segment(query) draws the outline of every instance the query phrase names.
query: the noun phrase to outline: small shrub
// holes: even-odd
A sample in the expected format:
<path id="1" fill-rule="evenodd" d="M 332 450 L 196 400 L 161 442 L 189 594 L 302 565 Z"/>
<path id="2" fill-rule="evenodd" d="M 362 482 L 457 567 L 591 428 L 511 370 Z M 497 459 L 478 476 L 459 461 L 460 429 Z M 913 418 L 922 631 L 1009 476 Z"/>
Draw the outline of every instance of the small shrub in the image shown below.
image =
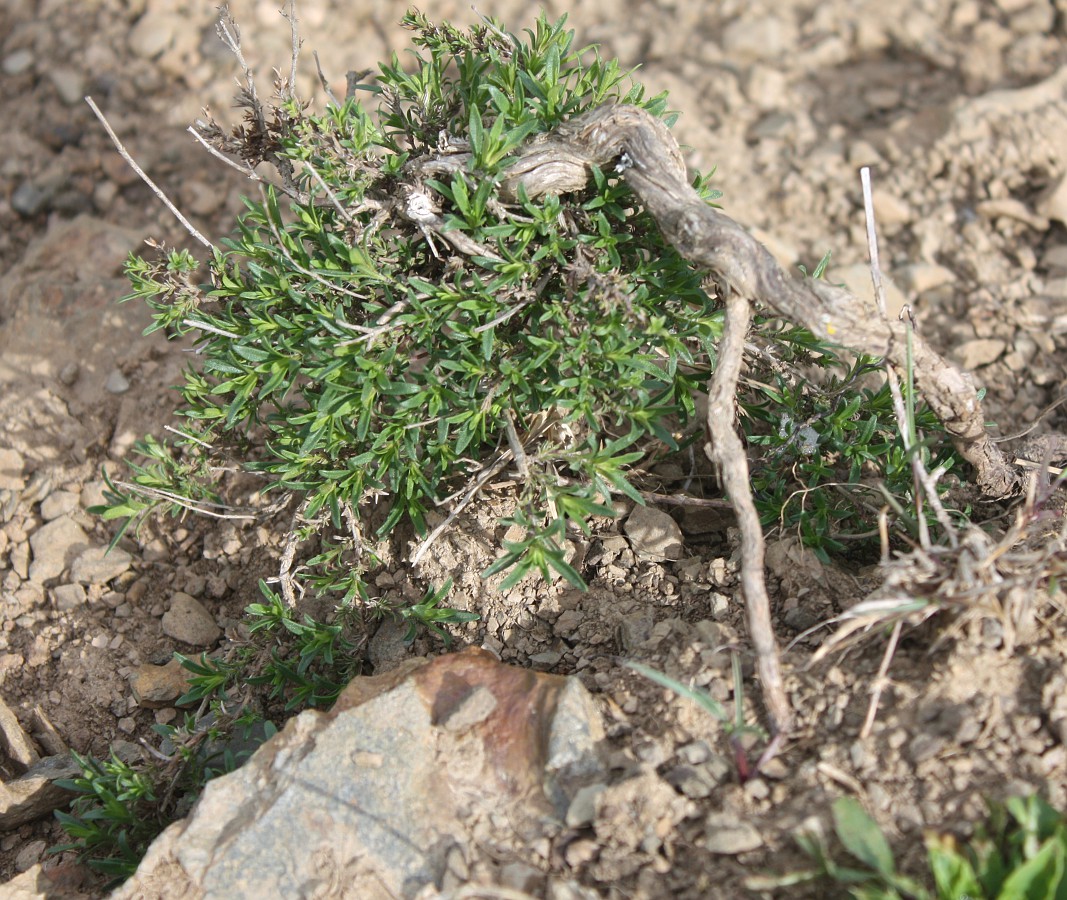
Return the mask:
<path id="1" fill-rule="evenodd" d="M 195 283 L 196 259 L 176 250 L 153 261 L 132 257 L 126 267 L 134 291 L 157 311 L 155 326 L 175 335 L 197 334 L 200 365 L 187 371 L 179 413 L 186 422 L 175 448 L 147 438 L 136 450 L 147 461 L 133 469 L 132 488 L 113 490 L 106 516 L 130 520 L 160 506 L 178 512 L 216 502 L 222 491 L 211 473 L 221 459 L 236 456 L 263 479 L 263 492 L 300 497 L 304 518 L 340 532 L 347 516 L 366 522 L 370 503 L 385 505 L 374 535 L 383 538 L 401 524 L 425 535 L 428 512 L 514 460 L 521 472 L 512 519 L 527 535 L 507 549 L 518 577 L 532 568 L 557 572 L 579 585 L 582 578 L 563 561 L 562 542 L 569 526 L 588 531 L 590 517 L 614 515 L 607 500 L 614 491 L 641 500 L 625 472 L 645 455 L 675 450 L 710 366 L 721 315 L 701 276 L 665 243 L 615 175 L 596 171 L 590 188 L 580 194 L 505 205 L 497 195 L 497 181 L 518 148 L 586 107 L 609 101 L 637 103 L 665 115 L 664 98 L 652 98 L 592 49 L 574 50 L 571 33 L 541 17 L 523 42 L 483 25 L 466 34 L 411 13 L 404 19 L 421 51 L 405 69 L 395 57 L 368 92 L 379 101 L 374 115 L 354 97 L 311 116 L 294 99 L 278 104 L 261 134 L 249 124 L 228 138 L 214 125 L 205 130 L 224 149 L 283 160 L 297 196 L 284 209 L 274 188 L 248 204 L 237 234 L 207 261 L 209 284 Z M 337 553 L 319 558 L 320 585 L 349 603 L 362 595 L 367 554 L 342 560 L 348 540 L 336 542 Z M 440 226 L 411 222 L 413 206 Z"/>
<path id="2" fill-rule="evenodd" d="M 57 820 L 75 843 L 55 848 L 54 852 L 76 849 L 90 867 L 118 881 L 131 876 L 151 842 L 168 823 L 157 815 L 159 796 L 157 783 L 150 772 L 143 768 L 132 766 L 113 752 L 108 760 L 97 760 L 72 754 L 83 774 L 73 779 L 57 781 L 57 785 L 79 794 L 71 805 L 71 813 L 56 811 Z"/>
<path id="3" fill-rule="evenodd" d="M 836 882 L 857 900 L 1022 900 L 1026 898 L 1061 898 L 1067 895 L 1067 818 L 1036 795 L 1027 797 L 1013 797 L 1002 803 L 990 802 L 988 820 L 977 827 L 975 837 L 963 844 L 953 836 L 929 832 L 925 837 L 929 875 L 921 879 L 899 873 L 889 844 L 877 825 L 854 798 L 841 798 L 833 804 L 834 833 L 853 861 L 845 866 L 836 860 L 825 838 L 818 831 L 806 830 L 796 835 L 799 846 L 815 863 L 815 868 L 779 876 L 751 878 L 747 883 L 752 890 L 769 890 L 822 879 Z"/>
<path id="4" fill-rule="evenodd" d="M 299 499 L 307 534 L 319 533 L 324 549 L 303 568 L 302 581 L 346 604 L 367 600 L 362 574 L 375 560 L 361 536 L 368 522 L 378 540 L 402 526 L 425 537 L 429 515 L 471 499 L 492 475 L 513 471 L 515 511 L 505 522 L 521 532 L 487 574 L 510 570 L 505 586 L 534 569 L 584 587 L 583 576 L 566 562 L 565 535 L 613 514 L 613 494 L 644 502 L 633 482 L 641 467 L 696 439 L 694 396 L 713 370 L 722 317 L 714 289 L 669 246 L 616 173 L 595 170 L 585 191 L 505 204 L 497 183 L 523 146 L 582 110 L 606 102 L 634 103 L 670 119 L 663 96 L 653 98 L 593 48 L 574 49 L 572 33 L 542 16 L 522 41 L 486 23 L 466 33 L 411 12 L 404 19 L 418 49 L 406 67 L 395 56 L 373 85 L 361 84 L 344 100 L 312 115 L 284 87 L 269 112 L 246 90 L 247 121 L 228 136 L 214 122 L 200 128 L 207 140 L 250 163 L 274 162 L 288 202 L 272 187 L 247 204 L 236 234 L 206 261 L 207 283 L 197 281 L 198 260 L 183 250 L 128 261 L 132 293 L 154 307 L 156 327 L 174 336 L 197 335 L 199 363 L 185 372 L 181 437 L 171 446 L 151 438 L 139 443 L 131 480 L 112 487 L 104 516 L 136 522 L 153 509 L 212 511 L 226 492 L 216 473 L 235 460 L 262 479 L 262 493 Z M 846 549 L 834 532 L 869 528 L 875 515 L 855 495 L 882 480 L 905 509 L 911 478 L 884 390 L 860 390 L 857 379 L 874 365 L 864 358 L 847 367 L 832 348 L 802 331 L 763 324 L 760 337 L 774 359 L 770 376 L 740 398 L 749 440 L 763 455 L 754 484 L 765 522 L 792 528 L 821 553 Z M 802 364 L 844 373 L 816 384 L 800 375 Z M 699 174 L 694 182 L 709 203 L 719 196 Z"/>
<path id="5" fill-rule="evenodd" d="M 137 444 L 127 479 L 109 480 L 101 516 L 124 522 L 115 539 L 154 512 L 230 516 L 236 478 L 255 478 L 262 498 L 244 516 L 297 510 L 277 588 L 261 582 L 262 599 L 247 608 L 251 640 L 220 658 L 181 659 L 193 678 L 184 702 L 200 702 L 213 718 L 207 732 L 220 736 L 259 705 L 280 704 L 282 713 L 329 704 L 362 663 L 353 621 L 365 613 L 395 615 L 408 625 L 407 638 L 475 617 L 443 605 L 450 586 L 430 587 L 421 602 L 392 609 L 369 595 L 364 576 L 378 561 L 374 550 L 398 531 L 424 539 L 494 479 L 511 479 L 511 534 L 487 575 L 502 573 L 507 587 L 534 570 L 584 586 L 565 549 L 566 536 L 615 515 L 614 496 L 642 503 L 641 468 L 704 442 L 695 398 L 714 369 L 723 316 L 714 285 L 671 249 L 615 171 L 593 170 L 584 191 L 504 202 L 499 181 L 524 147 L 589 107 L 611 102 L 637 104 L 671 122 L 664 95 L 653 97 L 592 47 L 577 49 L 563 22 L 540 18 L 521 40 L 489 22 L 465 32 L 412 12 L 404 17 L 417 49 L 403 66 L 395 55 L 372 84 L 351 78 L 349 95 L 314 114 L 281 78 L 269 108 L 260 101 L 251 78 L 239 97 L 246 120 L 229 134 L 213 122 L 199 124 L 205 142 L 250 166 L 270 162 L 279 182 L 246 203 L 234 233 L 202 260 L 187 251 L 163 249 L 127 261 L 130 295 L 154 309 L 152 330 L 195 341 L 196 355 L 181 383 L 178 438 L 169 443 L 150 436 Z M 874 360 L 845 363 L 836 348 L 769 320 L 757 326 L 749 384 L 738 399 L 744 429 L 758 460 L 753 483 L 765 524 L 798 529 L 804 542 L 823 554 L 845 549 L 836 532 L 868 529 L 878 511 L 856 501 L 857 492 L 881 490 L 902 513 L 910 507 L 911 478 L 883 389 L 859 388 Z M 107 846 L 110 872 L 125 875 L 165 819 L 155 806 L 159 783 L 120 763 L 84 760 L 79 799 L 63 823 L 86 853 Z M 220 767 L 197 754 L 205 741 L 204 716 L 195 716 L 165 735 L 189 779 L 178 793 L 190 798 Z M 324 620 L 296 608 L 305 591 L 334 601 Z M 709 204 L 720 196 L 699 173 L 693 183 Z M 920 411 L 918 421 L 935 437 L 941 433 Z M 290 574 L 296 546 L 307 550 Z M 733 735 L 750 730 L 736 717 Z"/>
<path id="6" fill-rule="evenodd" d="M 100 760 L 71 753 L 83 772 L 79 777 L 56 781 L 57 785 L 77 794 L 68 811 L 55 811 L 56 818 L 72 842 L 52 849 L 52 854 L 75 849 L 89 867 L 109 877 L 115 885 L 132 875 L 152 841 L 172 822 L 186 815 L 208 780 L 234 770 L 276 731 L 273 725 L 247 713 L 234 717 L 217 704 L 207 715 L 187 714 L 182 724 L 153 726 L 163 740 L 163 751 L 155 751 L 152 761 L 128 761 L 113 751 L 108 759 Z"/>

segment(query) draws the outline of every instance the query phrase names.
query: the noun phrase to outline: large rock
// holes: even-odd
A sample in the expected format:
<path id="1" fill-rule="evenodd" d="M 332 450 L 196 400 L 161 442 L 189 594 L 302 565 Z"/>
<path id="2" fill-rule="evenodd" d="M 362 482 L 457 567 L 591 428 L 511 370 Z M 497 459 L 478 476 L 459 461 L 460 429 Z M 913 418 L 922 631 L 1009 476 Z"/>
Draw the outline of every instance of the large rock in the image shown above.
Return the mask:
<path id="1" fill-rule="evenodd" d="M 78 776 L 81 771 L 76 761 L 68 755 L 46 757 L 38 761 L 26 772 L 13 780 L 0 784 L 0 831 L 7 832 L 27 823 L 51 814 L 55 809 L 65 806 L 71 799 L 71 793 L 55 783 Z"/>
<path id="2" fill-rule="evenodd" d="M 561 826 L 575 793 L 604 775 L 596 747 L 604 735 L 589 693 L 576 680 L 505 666 L 483 650 L 473 649 L 428 661 L 414 659 L 390 674 L 353 680 L 330 713 L 310 711 L 297 716 L 240 769 L 209 784 L 188 818 L 169 827 L 150 849 L 135 875 L 113 895 L 118 900 L 173 897 L 226 898 L 341 896 L 370 900 L 414 897 L 423 888 L 434 892 L 456 876 L 448 861 L 474 855 L 464 848 L 476 845 L 479 859 L 492 858 L 492 846 L 506 846 L 520 834 L 525 842 Z"/>

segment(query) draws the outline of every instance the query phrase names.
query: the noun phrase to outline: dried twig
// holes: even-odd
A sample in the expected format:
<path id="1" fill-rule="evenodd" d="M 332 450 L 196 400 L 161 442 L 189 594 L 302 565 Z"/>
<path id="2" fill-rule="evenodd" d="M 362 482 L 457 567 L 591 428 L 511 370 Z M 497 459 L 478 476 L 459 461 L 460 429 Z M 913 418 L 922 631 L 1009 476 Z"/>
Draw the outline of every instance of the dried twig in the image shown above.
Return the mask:
<path id="1" fill-rule="evenodd" d="M 172 213 L 189 233 L 193 237 L 210 250 L 215 250 L 214 245 L 195 228 L 167 196 L 144 171 L 136 162 L 127 150 L 91 96 L 85 96 L 85 100 L 105 129 L 119 153 L 144 182 Z"/>
<path id="2" fill-rule="evenodd" d="M 881 321 L 851 293 L 822 281 L 794 278 L 783 271 L 766 248 L 732 219 L 708 205 L 690 185 L 679 147 L 665 124 L 642 108 L 618 105 L 598 107 L 563 124 L 550 138 L 533 143 L 506 172 L 500 188 L 507 199 L 517 198 L 520 185 L 529 197 L 582 190 L 589 177 L 590 166 L 616 165 L 672 245 L 689 261 L 715 272 L 720 282 L 823 338 L 875 357 L 887 357 L 901 369 L 909 363 L 903 324 Z M 987 434 L 982 409 L 972 379 L 939 356 L 919 335 L 913 335 L 911 362 L 921 394 L 945 427 L 962 456 L 975 467 L 977 483 L 989 497 L 1017 496 L 1023 480 Z"/>
<path id="3" fill-rule="evenodd" d="M 706 450 L 720 471 L 724 487 L 737 516 L 742 548 L 741 581 L 745 598 L 748 629 L 757 655 L 757 664 L 765 700 L 775 734 L 785 734 L 791 730 L 793 719 L 792 712 L 781 678 L 778 649 L 774 634 L 764 576 L 764 541 L 761 523 L 752 497 L 747 459 L 742 442 L 735 429 L 734 405 L 745 340 L 750 322 L 750 306 L 747 297 L 731 291 L 726 298 L 726 317 L 723 335 L 719 345 L 718 363 L 709 384 L 707 421 L 711 440 Z"/>
<path id="4" fill-rule="evenodd" d="M 315 60 L 317 73 L 322 87 L 328 99 L 335 107 L 340 108 L 341 104 L 332 90 L 327 80 L 322 68 L 317 51 L 312 53 Z"/>
<path id="5" fill-rule="evenodd" d="M 212 156 L 241 173 L 252 181 L 263 182 L 263 178 L 257 174 L 250 164 L 242 160 L 243 165 L 211 145 L 199 132 L 196 126 L 189 126 L 187 130 Z M 205 127 L 203 123 L 198 120 L 198 124 Z"/>
<path id="6" fill-rule="evenodd" d="M 292 101 L 297 101 L 296 88 L 296 76 L 301 43 L 298 33 L 298 22 L 295 10 L 295 0 L 289 0 L 286 10 L 281 13 L 282 17 L 289 23 L 291 34 L 291 61 L 290 70 L 285 87 L 285 99 Z"/>
<path id="7" fill-rule="evenodd" d="M 349 529 L 349 533 L 352 541 L 352 554 L 357 563 L 361 560 L 364 548 L 362 530 L 359 519 L 358 512 L 351 503 L 345 502 L 342 507 L 342 514 Z"/>
<path id="8" fill-rule="evenodd" d="M 300 541 L 298 534 L 298 525 L 303 519 L 303 515 L 308 505 L 305 500 L 294 513 L 287 531 L 285 543 L 279 563 L 277 579 L 283 598 L 290 609 L 295 609 L 297 604 L 294 588 L 294 580 L 292 572 L 292 568 Z"/>
<path id="9" fill-rule="evenodd" d="M 860 734 L 860 739 L 865 740 L 871 733 L 876 717 L 881 695 L 888 682 L 887 675 L 899 638 L 902 629 L 903 621 L 898 619 L 894 625 L 892 633 L 877 674 L 872 685 L 870 704 Z"/>
<path id="10" fill-rule="evenodd" d="M 342 205 L 336 194 L 323 178 L 314 166 L 309 163 L 305 162 L 305 166 L 322 189 L 329 199 L 334 207 L 342 217 L 350 223 L 355 221 L 352 215 Z"/>
<path id="11" fill-rule="evenodd" d="M 910 459 L 916 488 L 914 492 L 917 524 L 921 546 L 928 551 L 931 546 L 929 528 L 923 509 L 924 498 L 930 504 L 951 545 L 955 547 L 958 541 L 955 529 L 942 504 L 936 490 L 936 479 L 927 472 L 921 456 L 913 441 L 913 421 L 907 412 L 896 369 L 892 363 L 887 361 L 885 367 L 897 423 L 905 451 Z M 860 173 L 865 214 L 870 268 L 876 303 L 882 319 L 888 321 L 885 289 L 881 271 L 876 222 L 869 167 L 862 167 Z M 910 310 L 905 309 L 902 315 L 905 319 L 909 380 L 911 369 L 911 348 L 914 336 L 910 319 Z"/>
<path id="12" fill-rule="evenodd" d="M 129 490 L 138 495 L 167 501 L 195 513 L 219 519 L 252 520 L 259 518 L 259 514 L 251 513 L 225 513 L 215 512 L 214 509 L 233 509 L 227 505 L 206 501 L 194 502 L 178 494 L 168 491 L 123 481 L 117 481 L 115 486 Z"/>
<path id="13" fill-rule="evenodd" d="M 512 457 L 511 451 L 507 450 L 500 453 L 495 461 L 481 472 L 468 487 L 454 507 L 443 521 L 430 532 L 411 558 L 411 566 L 417 565 L 437 540 L 451 525 L 459 515 L 473 500 L 485 485 L 509 463 Z"/>

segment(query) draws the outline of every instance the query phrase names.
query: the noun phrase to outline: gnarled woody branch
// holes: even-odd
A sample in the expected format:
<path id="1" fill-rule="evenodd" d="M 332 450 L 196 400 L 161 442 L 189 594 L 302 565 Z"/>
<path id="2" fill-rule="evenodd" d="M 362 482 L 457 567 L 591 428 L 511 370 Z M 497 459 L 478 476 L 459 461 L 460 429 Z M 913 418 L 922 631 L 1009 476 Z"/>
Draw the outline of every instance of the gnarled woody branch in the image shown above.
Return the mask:
<path id="1" fill-rule="evenodd" d="M 760 679 L 774 730 L 780 734 L 790 731 L 793 715 L 782 684 L 763 573 L 764 543 L 749 484 L 747 461 L 733 423 L 733 404 L 752 299 L 824 339 L 876 357 L 884 357 L 901 369 L 908 365 L 904 326 L 887 321 L 846 291 L 819 281 L 787 276 L 764 247 L 729 217 L 707 205 L 690 185 L 681 152 L 665 124 L 647 112 L 634 106 L 605 106 L 584 113 L 528 147 L 506 173 L 501 193 L 514 199 L 522 186 L 529 197 L 580 190 L 589 178 L 589 165 L 615 165 L 671 243 L 687 260 L 711 271 L 726 290 L 726 323 L 716 371 L 709 386 L 709 455 L 719 466 L 728 496 L 735 508 L 742 537 L 742 579 L 749 633 L 757 654 Z M 912 334 L 911 363 L 918 389 L 945 427 L 962 456 L 975 467 L 978 484 L 987 495 L 1003 497 L 1018 493 L 1021 477 L 986 434 L 980 402 L 971 379 L 944 360 L 918 335 Z"/>
<path id="2" fill-rule="evenodd" d="M 724 286 L 809 329 L 818 337 L 876 357 L 884 357 L 902 369 L 908 365 L 904 326 L 884 320 L 851 293 L 820 281 L 786 275 L 763 245 L 726 215 L 707 205 L 690 185 L 679 147 L 665 125 L 646 111 L 632 106 L 605 106 L 576 117 L 546 138 L 531 145 L 508 171 L 502 186 L 505 195 L 516 196 L 520 183 L 530 197 L 579 190 L 587 183 L 589 165 L 603 167 L 614 162 L 669 241 L 690 261 L 713 272 Z M 919 391 L 946 428 L 961 455 L 975 467 L 977 483 L 988 497 L 1014 496 L 1022 484 L 1020 473 L 1012 467 L 986 433 L 981 406 L 971 378 L 941 358 L 917 333 L 912 336 L 912 364 Z"/>

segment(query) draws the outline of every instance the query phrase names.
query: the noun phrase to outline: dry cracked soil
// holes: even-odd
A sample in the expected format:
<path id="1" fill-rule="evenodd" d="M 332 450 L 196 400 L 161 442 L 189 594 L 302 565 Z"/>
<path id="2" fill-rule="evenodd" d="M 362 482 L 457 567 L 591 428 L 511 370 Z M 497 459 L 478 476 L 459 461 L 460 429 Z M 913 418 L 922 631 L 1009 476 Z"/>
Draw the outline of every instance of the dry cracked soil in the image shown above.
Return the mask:
<path id="1" fill-rule="evenodd" d="M 139 706 L 129 684 L 139 667 L 240 639 L 241 610 L 257 598 L 257 580 L 276 572 L 283 522 L 163 521 L 101 559 L 112 529 L 84 511 L 101 500 L 101 468 L 114 470 L 134 440 L 166 427 L 186 348 L 143 334 L 149 314 L 132 302 L 121 307 L 123 259 L 149 237 L 192 248 L 192 241 L 115 151 L 82 98 L 92 94 L 136 159 L 206 235 L 227 234 L 248 183 L 208 156 L 185 130 L 205 106 L 232 122 L 235 64 L 215 36 L 215 4 L 182 0 L 0 0 L 0 267 L 0 696 L 38 742 L 102 756 L 113 746 L 155 740 L 151 725 L 175 721 L 178 710 Z M 907 630 L 895 654 L 871 734 L 860 736 L 887 639 L 881 634 L 808 666 L 828 630 L 808 631 L 862 600 L 881 579 L 877 570 L 843 563 L 825 567 L 786 534 L 771 534 L 768 577 L 788 689 L 800 720 L 795 736 L 762 775 L 739 785 L 718 723 L 617 664 L 626 653 L 728 700 L 732 645 L 752 670 L 739 597 L 737 535 L 724 511 L 664 506 L 681 528 L 675 559 L 654 559 L 618 525 L 592 536 L 582 551 L 589 593 L 526 581 L 507 595 L 488 592 L 481 578 L 495 524 L 488 503 L 441 543 L 433 561 L 412 572 L 398 561 L 377 576 L 376 591 L 414 596 L 446 573 L 457 584 L 450 602 L 482 616 L 455 633 L 460 644 L 485 645 L 511 664 L 578 676 L 598 699 L 613 751 L 643 769 L 650 785 L 543 866 L 568 871 L 596 897 L 739 897 L 745 876 L 802 865 L 789 833 L 812 815 L 826 819 L 834 797 L 856 795 L 881 824 L 906 865 L 915 863 L 927 827 L 962 834 L 983 813 L 983 797 L 1039 790 L 1062 809 L 1067 803 L 1067 649 L 1058 594 L 1015 642 L 990 618 L 969 627 Z M 549 16 L 567 13 L 580 43 L 598 43 L 681 113 L 675 132 L 693 169 L 716 168 L 724 211 L 753 230 L 785 265 L 812 264 L 832 249 L 836 279 L 869 293 L 858 166 L 873 166 L 884 268 L 895 284 L 891 302 L 911 304 L 923 333 L 985 388 L 988 416 L 1003 435 L 1024 429 L 1061 394 L 1067 357 L 1067 5 L 1061 0 L 904 0 L 899 4 L 838 0 L 586 0 L 572 9 L 550 1 Z M 402 3 L 300 0 L 300 34 L 334 85 L 408 45 Z M 289 61 L 289 35 L 274 0 L 233 0 L 250 64 L 265 77 Z M 0 834 L 0 881 L 39 863 L 66 863 L 46 853 L 65 836 L 47 816 Z M 541 5 L 513 0 L 487 0 L 478 7 L 516 32 L 531 24 Z M 464 4 L 427 0 L 425 13 L 468 25 L 477 15 Z M 441 652 L 422 637 L 411 651 L 393 642 L 376 662 L 387 667 L 405 652 Z M 307 52 L 300 82 L 305 96 L 322 96 Z M 1037 432 L 1066 430 L 1062 408 L 1041 419 Z M 11 759 L 2 765 L 5 780 L 19 772 Z"/>

